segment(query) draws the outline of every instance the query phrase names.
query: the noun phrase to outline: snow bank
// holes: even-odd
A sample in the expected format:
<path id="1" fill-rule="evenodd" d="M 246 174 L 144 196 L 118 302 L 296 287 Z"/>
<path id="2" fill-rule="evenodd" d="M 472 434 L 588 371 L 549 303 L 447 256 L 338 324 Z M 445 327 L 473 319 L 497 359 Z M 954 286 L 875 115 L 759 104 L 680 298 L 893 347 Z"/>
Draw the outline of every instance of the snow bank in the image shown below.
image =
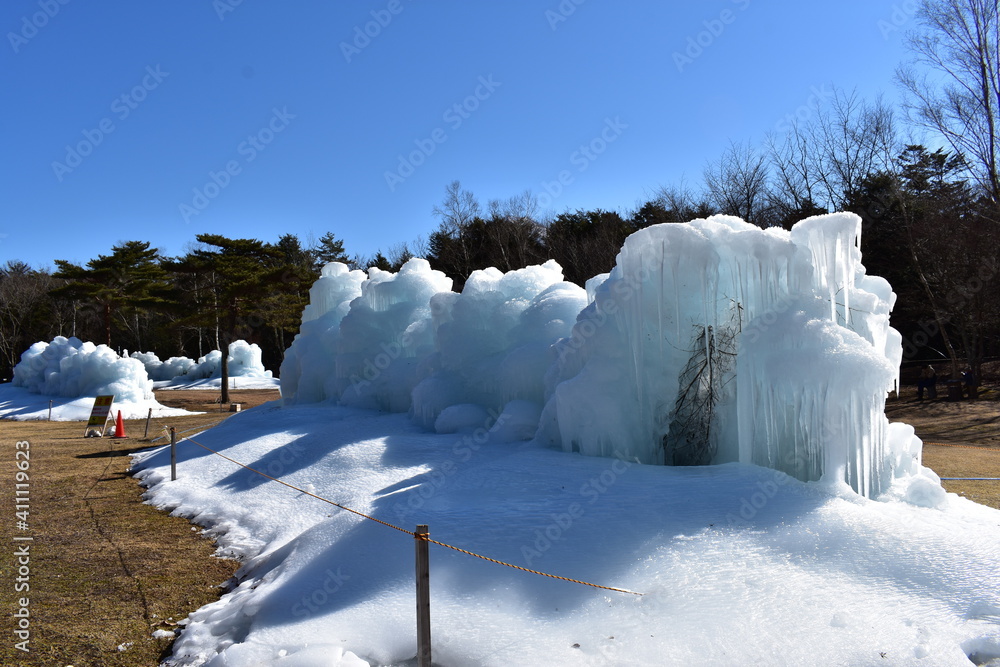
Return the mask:
<path id="1" fill-rule="evenodd" d="M 22 354 L 20 363 L 14 367 L 12 384 L 16 387 L 23 387 L 32 393 L 63 397 L 81 397 L 113 394 L 119 402 L 140 402 L 152 399 L 152 384 L 141 361 L 121 357 L 107 346 L 82 341 L 76 337 L 68 338 L 58 336 L 49 343 L 37 342 Z"/>

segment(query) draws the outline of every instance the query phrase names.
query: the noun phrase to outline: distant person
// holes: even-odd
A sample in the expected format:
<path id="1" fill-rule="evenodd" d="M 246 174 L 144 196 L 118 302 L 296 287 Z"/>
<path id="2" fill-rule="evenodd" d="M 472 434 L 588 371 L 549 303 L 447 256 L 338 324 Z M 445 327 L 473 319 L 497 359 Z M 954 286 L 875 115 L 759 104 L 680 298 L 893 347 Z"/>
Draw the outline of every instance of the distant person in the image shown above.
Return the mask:
<path id="1" fill-rule="evenodd" d="M 966 369 L 962 371 L 962 379 L 965 391 L 964 393 L 969 400 L 975 400 L 977 397 L 977 384 L 976 379 L 972 371 L 971 367 L 966 367 Z"/>
<path id="2" fill-rule="evenodd" d="M 917 384 L 918 394 L 918 400 L 923 400 L 925 389 L 927 392 L 928 398 L 932 400 L 937 398 L 936 383 L 936 372 L 932 365 L 928 365 L 922 368 Z"/>

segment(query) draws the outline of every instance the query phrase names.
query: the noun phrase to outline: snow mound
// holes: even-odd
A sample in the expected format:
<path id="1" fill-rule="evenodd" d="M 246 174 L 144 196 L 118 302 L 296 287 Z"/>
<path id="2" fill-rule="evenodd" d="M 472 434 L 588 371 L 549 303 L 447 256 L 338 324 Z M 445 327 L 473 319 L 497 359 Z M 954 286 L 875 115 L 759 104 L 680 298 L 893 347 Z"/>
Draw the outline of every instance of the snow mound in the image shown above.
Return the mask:
<path id="1" fill-rule="evenodd" d="M 186 357 L 172 357 L 162 362 L 154 352 L 133 353 L 131 357 L 142 362 L 150 378 L 158 382 L 182 379 L 187 382 L 221 377 L 221 351 L 214 350 L 195 361 Z M 228 372 L 230 377 L 263 378 L 272 378 L 272 372 L 265 369 L 262 362 L 262 352 L 258 344 L 251 344 L 244 340 L 237 340 L 228 346 Z"/>
<path id="2" fill-rule="evenodd" d="M 33 393 L 61 397 L 81 397 L 113 394 L 120 402 L 140 402 L 152 399 L 153 385 L 141 361 L 121 357 L 107 346 L 82 341 L 76 337 L 67 338 L 58 336 L 49 343 L 37 342 L 22 354 L 20 363 L 14 367 L 12 383 L 15 387 L 22 387 Z"/>
<path id="3" fill-rule="evenodd" d="M 196 362 L 188 357 L 172 357 L 162 362 L 154 352 L 136 352 L 131 354 L 131 358 L 137 359 L 142 362 L 149 377 L 155 382 L 169 381 L 176 377 L 185 375 L 196 366 Z"/>

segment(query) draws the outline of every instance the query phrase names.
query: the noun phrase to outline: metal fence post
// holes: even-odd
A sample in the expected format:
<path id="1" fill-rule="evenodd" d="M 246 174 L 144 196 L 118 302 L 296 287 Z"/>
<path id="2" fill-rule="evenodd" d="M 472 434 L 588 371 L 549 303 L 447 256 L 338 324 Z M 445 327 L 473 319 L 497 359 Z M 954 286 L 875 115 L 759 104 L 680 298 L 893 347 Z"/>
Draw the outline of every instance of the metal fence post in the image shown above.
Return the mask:
<path id="1" fill-rule="evenodd" d="M 417 661 L 418 667 L 431 667 L 431 644 L 430 611 L 428 538 L 429 530 L 427 525 L 418 525 L 415 532 L 416 560 L 416 600 L 417 622 Z"/>
<path id="2" fill-rule="evenodd" d="M 170 428 L 170 436 L 171 442 L 170 449 L 171 471 L 171 481 L 176 481 L 176 429 L 172 425 Z"/>

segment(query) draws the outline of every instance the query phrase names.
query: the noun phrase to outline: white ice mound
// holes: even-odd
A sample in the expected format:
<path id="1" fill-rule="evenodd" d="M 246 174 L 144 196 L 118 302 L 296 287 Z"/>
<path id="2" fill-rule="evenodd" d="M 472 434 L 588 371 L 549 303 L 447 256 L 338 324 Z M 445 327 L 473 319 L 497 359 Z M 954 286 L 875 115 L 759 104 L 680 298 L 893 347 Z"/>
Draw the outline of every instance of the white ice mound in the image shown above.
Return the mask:
<path id="1" fill-rule="evenodd" d="M 895 297 L 885 280 L 866 276 L 859 249 L 861 221 L 855 214 L 841 213 L 804 219 L 789 232 L 776 228 L 762 230 L 733 217 L 717 216 L 684 224 L 656 225 L 627 238 L 614 269 L 604 282 L 587 284 L 594 301 L 580 314 L 571 337 L 557 344 L 558 359 L 548 378 L 549 397 L 538 436 L 571 451 L 664 464 L 708 464 L 738 461 L 779 469 L 803 481 L 845 482 L 864 496 L 875 496 L 888 488 L 900 459 L 887 449 L 887 421 L 883 413 L 886 392 L 895 385 L 901 353 L 900 338 L 887 321 Z"/>
<path id="2" fill-rule="evenodd" d="M 552 343 L 569 334 L 579 312 L 586 304 L 585 291 L 563 280 L 562 268 L 554 261 L 504 273 L 494 268 L 472 272 L 460 294 L 451 291 L 452 280 L 421 259 L 410 259 L 397 274 L 370 268 L 368 275 L 339 264 L 328 264 L 311 290 L 300 333 L 286 352 L 281 371 L 281 390 L 285 405 L 335 400 L 342 404 L 398 412 L 409 411 L 414 420 L 428 429 L 478 427 L 488 431 L 511 402 L 522 401 L 535 404 L 518 412 L 522 418 L 540 411 L 545 399 L 545 375 L 553 360 Z M 530 440 L 538 421 L 533 425 L 524 423 L 504 436 Z"/>
<path id="3" fill-rule="evenodd" d="M 64 397 L 81 397 L 114 394 L 117 402 L 137 402 L 153 399 L 152 384 L 141 361 L 121 357 L 107 346 L 82 341 L 76 337 L 67 338 L 58 336 L 49 343 L 37 342 L 22 354 L 20 363 L 15 366 L 13 373 L 13 385 L 26 388 L 32 393 Z"/>
<path id="4" fill-rule="evenodd" d="M 195 361 L 186 357 L 172 357 L 162 362 L 154 352 L 132 353 L 131 358 L 141 361 L 151 379 L 155 381 L 162 381 L 180 378 L 187 380 L 197 380 L 221 377 L 221 351 L 214 350 Z M 251 344 L 244 340 L 237 340 L 229 345 L 228 364 L 229 377 L 268 378 L 272 377 L 272 373 L 264 368 L 262 361 L 262 351 L 257 344 Z"/>
<path id="5" fill-rule="evenodd" d="M 351 302 L 361 295 L 361 285 L 366 277 L 365 272 L 357 270 L 351 271 L 346 265 L 339 263 L 328 263 L 322 270 L 321 275 L 310 290 L 310 302 L 303 312 L 301 329 L 286 352 L 280 370 L 281 392 L 285 404 L 320 402 L 340 395 L 334 388 L 336 382 L 336 359 L 341 322 L 350 309 Z"/>
<path id="6" fill-rule="evenodd" d="M 188 357 L 171 357 L 163 362 L 154 352 L 133 352 L 130 357 L 141 361 L 146 369 L 148 376 L 154 381 L 167 381 L 186 374 L 196 366 L 196 362 Z"/>

